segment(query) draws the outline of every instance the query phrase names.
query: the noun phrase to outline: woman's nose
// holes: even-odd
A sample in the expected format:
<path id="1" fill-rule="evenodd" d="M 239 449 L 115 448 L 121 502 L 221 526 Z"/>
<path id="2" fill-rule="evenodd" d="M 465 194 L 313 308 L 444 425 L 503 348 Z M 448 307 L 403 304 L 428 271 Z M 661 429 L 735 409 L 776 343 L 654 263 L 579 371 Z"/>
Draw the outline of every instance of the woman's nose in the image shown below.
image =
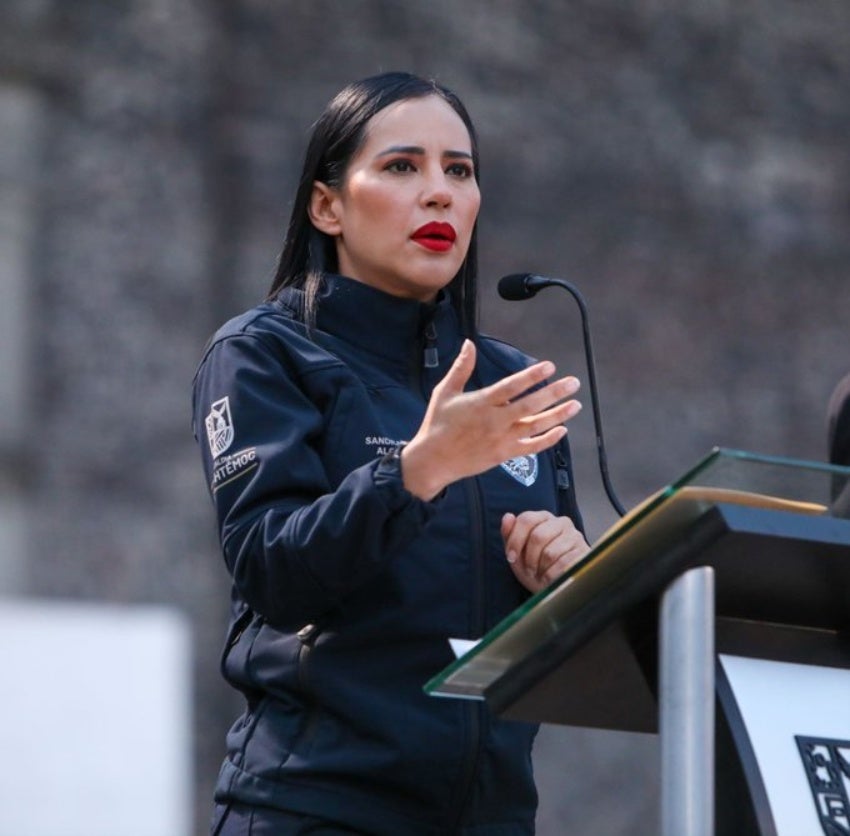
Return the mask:
<path id="1" fill-rule="evenodd" d="M 426 206 L 434 207 L 432 206 L 448 207 L 452 201 L 452 194 L 446 179 L 445 175 L 442 171 L 438 174 L 429 176 L 423 194 L 423 201 Z"/>

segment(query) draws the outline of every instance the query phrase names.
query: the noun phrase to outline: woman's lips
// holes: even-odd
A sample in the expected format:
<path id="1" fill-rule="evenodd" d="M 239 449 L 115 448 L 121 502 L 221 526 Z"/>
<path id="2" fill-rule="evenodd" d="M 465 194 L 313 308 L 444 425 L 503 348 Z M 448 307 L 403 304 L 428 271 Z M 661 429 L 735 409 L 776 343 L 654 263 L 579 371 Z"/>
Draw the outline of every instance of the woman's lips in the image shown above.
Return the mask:
<path id="1" fill-rule="evenodd" d="M 445 252 L 451 248 L 456 238 L 456 233 L 454 229 L 450 224 L 442 222 L 430 222 L 417 229 L 411 236 L 412 240 L 424 247 L 430 250 L 438 252 Z"/>

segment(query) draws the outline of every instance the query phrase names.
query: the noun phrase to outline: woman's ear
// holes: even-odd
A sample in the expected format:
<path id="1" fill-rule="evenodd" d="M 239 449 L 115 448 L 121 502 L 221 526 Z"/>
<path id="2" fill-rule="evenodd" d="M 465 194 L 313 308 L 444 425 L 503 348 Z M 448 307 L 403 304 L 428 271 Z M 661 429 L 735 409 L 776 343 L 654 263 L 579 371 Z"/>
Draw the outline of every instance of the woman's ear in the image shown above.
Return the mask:
<path id="1" fill-rule="evenodd" d="M 342 230 L 338 214 L 338 205 L 337 194 L 330 186 L 320 181 L 314 181 L 308 211 L 311 222 L 318 230 L 332 237 L 338 236 Z"/>

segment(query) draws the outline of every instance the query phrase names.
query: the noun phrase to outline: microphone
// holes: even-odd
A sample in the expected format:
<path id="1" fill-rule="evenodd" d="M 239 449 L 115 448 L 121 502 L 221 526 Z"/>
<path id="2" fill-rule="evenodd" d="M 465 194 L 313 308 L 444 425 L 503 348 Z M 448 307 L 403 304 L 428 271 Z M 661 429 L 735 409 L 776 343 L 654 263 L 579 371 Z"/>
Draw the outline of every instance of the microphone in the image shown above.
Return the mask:
<path id="1" fill-rule="evenodd" d="M 517 301 L 533 298 L 541 289 L 553 286 L 561 287 L 569 292 L 577 303 L 580 310 L 582 323 L 584 347 L 596 437 L 597 455 L 603 486 L 610 502 L 619 515 L 623 516 L 626 512 L 616 495 L 611 484 L 608 472 L 607 459 L 604 443 L 592 345 L 589 327 L 587 307 L 581 294 L 576 287 L 566 280 L 551 278 L 530 274 L 513 274 L 503 277 L 498 283 L 498 293 L 504 300 Z"/>

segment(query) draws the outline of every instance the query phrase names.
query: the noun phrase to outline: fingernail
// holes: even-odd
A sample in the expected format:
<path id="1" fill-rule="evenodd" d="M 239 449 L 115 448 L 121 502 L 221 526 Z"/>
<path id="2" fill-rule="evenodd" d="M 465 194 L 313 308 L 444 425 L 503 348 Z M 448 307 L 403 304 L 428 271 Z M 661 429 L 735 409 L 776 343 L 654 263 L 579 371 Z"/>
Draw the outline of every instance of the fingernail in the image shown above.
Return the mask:
<path id="1" fill-rule="evenodd" d="M 510 563 L 515 563 L 517 559 L 517 555 L 515 551 L 509 550 L 507 553 L 507 561 Z"/>

